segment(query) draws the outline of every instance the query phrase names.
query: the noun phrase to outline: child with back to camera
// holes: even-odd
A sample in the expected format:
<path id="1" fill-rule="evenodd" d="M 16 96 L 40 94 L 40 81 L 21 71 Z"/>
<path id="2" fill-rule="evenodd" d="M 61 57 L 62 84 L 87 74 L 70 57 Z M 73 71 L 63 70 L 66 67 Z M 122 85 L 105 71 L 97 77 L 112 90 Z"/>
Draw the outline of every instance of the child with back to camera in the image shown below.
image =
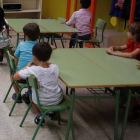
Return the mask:
<path id="1" fill-rule="evenodd" d="M 33 60 L 32 54 L 32 50 L 33 46 L 37 43 L 37 39 L 39 38 L 40 32 L 39 26 L 35 23 L 30 23 L 26 24 L 23 28 L 24 36 L 25 36 L 25 40 L 24 42 L 20 42 L 14 54 L 16 62 L 17 67 L 16 70 L 17 71 L 23 68 L 30 62 Z M 21 98 L 21 95 L 17 101 L 17 103 L 22 103 L 22 99 L 26 102 L 24 103 L 29 103 L 29 98 L 28 94 L 23 94 Z M 15 92 L 12 97 L 15 101 L 17 95 L 19 91 L 18 87 L 15 82 L 15 84 L 13 85 Z M 22 79 L 21 82 L 26 83 L 26 80 Z M 12 81 L 12 76 L 11 79 Z"/>
<path id="2" fill-rule="evenodd" d="M 4 15 L 4 11 L 0 6 L 0 48 L 6 47 L 10 45 L 10 39 L 8 35 L 9 33 L 9 27 L 8 23 L 7 23 L 5 18 Z M 4 61 L 3 60 L 4 50 L 2 49 L 0 49 L 0 62 Z"/>
<path id="3" fill-rule="evenodd" d="M 48 106 L 51 105 L 56 105 L 60 103 L 62 101 L 63 97 L 62 90 L 60 86 L 58 84 L 59 69 L 57 65 L 56 64 L 52 64 L 48 62 L 51 56 L 52 50 L 51 46 L 47 43 L 43 42 L 39 43 L 38 43 L 34 46 L 32 51 L 33 55 L 33 62 L 29 63 L 26 67 L 19 71 L 14 75 L 14 79 L 16 80 L 20 80 L 20 79 L 29 77 L 33 74 L 38 79 L 40 88 L 38 90 L 39 98 L 41 106 L 42 105 Z M 32 99 L 34 103 L 33 106 L 32 106 L 36 113 L 38 114 L 35 119 L 35 123 L 38 124 L 41 118 L 41 113 L 36 104 L 37 104 L 37 101 L 35 92 L 33 88 L 32 89 Z M 46 120 L 43 120 L 43 124 L 45 121 Z"/>
<path id="4" fill-rule="evenodd" d="M 80 9 L 79 11 L 75 11 L 72 15 L 72 16 L 69 21 L 66 22 L 66 25 L 70 25 L 75 24 L 75 28 L 76 28 L 82 33 L 73 33 L 71 36 L 71 38 L 76 38 L 77 34 L 78 35 L 78 39 L 85 40 L 89 40 L 91 37 L 90 24 L 91 26 L 91 17 L 92 17 L 91 13 L 86 9 L 89 8 L 91 4 L 91 0 L 80 0 Z M 74 40 L 70 40 L 69 47 L 70 48 L 74 47 L 75 46 L 75 42 Z M 81 48 L 81 44 L 79 44 L 80 46 Z"/>

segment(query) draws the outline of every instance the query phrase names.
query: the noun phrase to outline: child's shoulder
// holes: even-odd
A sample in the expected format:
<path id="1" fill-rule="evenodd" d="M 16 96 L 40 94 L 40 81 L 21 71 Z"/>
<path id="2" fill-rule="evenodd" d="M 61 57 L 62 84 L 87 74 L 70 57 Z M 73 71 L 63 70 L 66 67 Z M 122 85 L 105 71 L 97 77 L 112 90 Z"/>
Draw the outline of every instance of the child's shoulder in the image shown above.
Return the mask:
<path id="1" fill-rule="evenodd" d="M 36 44 L 38 42 L 32 41 L 22 41 L 24 42 L 20 42 L 19 45 L 20 46 L 32 46 Z"/>

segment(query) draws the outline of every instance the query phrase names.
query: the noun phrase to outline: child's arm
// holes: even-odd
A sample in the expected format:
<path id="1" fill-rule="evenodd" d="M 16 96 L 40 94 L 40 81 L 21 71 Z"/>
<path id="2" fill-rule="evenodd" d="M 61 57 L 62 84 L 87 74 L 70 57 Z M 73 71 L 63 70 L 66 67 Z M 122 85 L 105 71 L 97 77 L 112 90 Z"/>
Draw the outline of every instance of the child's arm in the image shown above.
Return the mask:
<path id="1" fill-rule="evenodd" d="M 139 70 L 140 70 L 140 62 L 136 65 Z"/>
<path id="2" fill-rule="evenodd" d="M 121 45 L 123 46 L 112 46 L 108 48 L 107 48 L 106 52 L 110 54 L 110 51 L 113 51 L 111 50 L 115 51 L 119 51 L 127 49 L 127 46 L 125 45 Z"/>
<path id="3" fill-rule="evenodd" d="M 15 62 L 15 66 L 17 67 L 18 63 L 18 58 L 16 57 L 14 57 L 15 59 L 14 58 Z"/>
<path id="4" fill-rule="evenodd" d="M 15 80 L 19 80 L 24 78 L 20 76 L 19 73 L 21 70 L 24 70 L 28 67 L 30 67 L 34 65 L 34 63 L 33 62 L 29 62 L 31 63 L 27 63 L 29 64 L 23 68 L 15 73 L 13 77 L 14 79 Z"/>
<path id="5" fill-rule="evenodd" d="M 112 50 L 110 50 L 109 54 L 111 54 L 117 56 L 129 58 L 136 58 L 137 55 L 140 54 L 140 49 L 138 48 L 134 51 L 129 53 L 125 52 L 127 53 L 123 52 L 116 52 Z"/>
<path id="6" fill-rule="evenodd" d="M 57 48 L 52 45 L 50 45 L 52 49 L 53 50 Z"/>
<path id="7" fill-rule="evenodd" d="M 75 24 L 75 11 L 72 15 L 72 16 L 66 23 L 66 25 L 71 26 L 69 25 Z"/>

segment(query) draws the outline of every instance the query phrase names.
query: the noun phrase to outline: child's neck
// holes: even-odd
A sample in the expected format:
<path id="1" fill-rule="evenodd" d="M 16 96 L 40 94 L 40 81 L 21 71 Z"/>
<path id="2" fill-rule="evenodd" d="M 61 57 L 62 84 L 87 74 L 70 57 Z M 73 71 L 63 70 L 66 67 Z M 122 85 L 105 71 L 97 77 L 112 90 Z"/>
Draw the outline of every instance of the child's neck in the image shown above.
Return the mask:
<path id="1" fill-rule="evenodd" d="M 48 68 L 50 64 L 49 62 L 45 62 L 39 61 L 36 65 L 44 68 Z"/>
<path id="2" fill-rule="evenodd" d="M 135 45 L 137 45 L 139 41 L 138 42 L 135 38 L 133 41 Z"/>

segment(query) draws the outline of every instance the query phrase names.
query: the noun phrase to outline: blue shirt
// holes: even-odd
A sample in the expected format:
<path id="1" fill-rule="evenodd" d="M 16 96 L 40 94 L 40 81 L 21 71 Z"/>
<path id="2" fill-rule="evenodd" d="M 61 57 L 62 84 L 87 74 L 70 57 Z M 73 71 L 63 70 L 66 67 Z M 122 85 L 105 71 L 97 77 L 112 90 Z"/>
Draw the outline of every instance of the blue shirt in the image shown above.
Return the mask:
<path id="1" fill-rule="evenodd" d="M 18 63 L 16 71 L 17 69 L 17 71 L 21 69 L 26 66 L 29 62 L 33 61 L 32 49 L 33 47 L 37 42 L 38 41 L 27 41 L 19 43 L 19 45 L 18 45 L 16 50 L 14 54 L 14 56 L 18 58 Z"/>

